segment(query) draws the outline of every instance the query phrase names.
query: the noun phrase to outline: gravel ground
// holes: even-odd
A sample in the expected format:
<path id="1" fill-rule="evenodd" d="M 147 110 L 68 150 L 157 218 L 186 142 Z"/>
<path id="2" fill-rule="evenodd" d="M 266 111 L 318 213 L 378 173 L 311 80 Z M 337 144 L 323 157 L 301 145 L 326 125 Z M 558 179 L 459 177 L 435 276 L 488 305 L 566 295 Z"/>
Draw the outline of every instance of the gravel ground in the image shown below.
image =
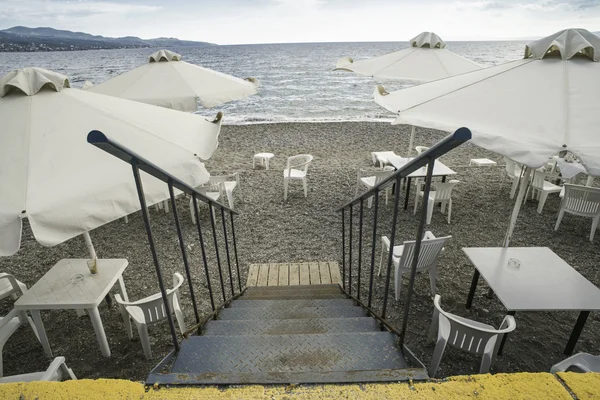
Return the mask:
<path id="1" fill-rule="evenodd" d="M 214 173 L 241 172 L 241 190 L 236 191 L 236 228 L 242 283 L 250 263 L 328 261 L 341 261 L 340 215 L 334 210 L 354 196 L 357 168 L 371 168 L 370 151 L 394 150 L 398 154 L 405 154 L 409 129 L 384 123 L 332 123 L 328 124 L 291 124 L 223 126 L 219 148 L 206 167 Z M 469 158 L 486 157 L 500 162 L 502 158 L 466 143 L 441 159 L 457 172 L 451 225 L 436 209 L 429 229 L 437 236 L 452 235 L 439 266 L 437 289 L 446 310 L 499 327 L 506 312 L 498 300 L 486 298 L 487 286 L 480 282 L 472 310 L 464 308 L 473 270 L 460 248 L 467 246 L 501 246 L 513 204 L 509 197 L 510 183 L 501 181 L 501 168 L 468 167 Z M 47 311 L 42 314 L 54 355 L 63 355 L 80 378 L 119 378 L 142 380 L 170 349 L 170 337 L 166 323 L 151 327 L 154 357 L 150 361 L 144 358 L 140 343 L 127 338 L 118 309 L 102 304 L 100 311 L 112 353 L 112 358 L 102 358 L 88 317 L 77 318 L 75 311 Z M 598 246 L 587 241 L 591 220 L 567 215 L 557 233 L 553 231 L 559 204 L 558 196 L 552 195 L 548 200 L 542 215 L 536 213 L 536 201 L 524 204 L 511 246 L 548 246 L 595 285 L 600 285 Z M 556 362 L 564 358 L 562 351 L 577 317 L 577 312 L 517 313 L 517 329 L 508 339 L 504 355 L 498 358 L 494 368 L 495 372 L 546 371 Z M 101 258 L 126 258 L 130 261 L 124 276 L 130 299 L 134 300 L 159 291 L 140 212 L 130 216 L 128 225 L 119 219 L 90 233 Z M 76 238 L 52 248 L 41 247 L 25 226 L 22 249 L 14 256 L 0 259 L 0 271 L 11 273 L 30 287 L 61 258 L 86 258 L 86 249 L 82 238 Z M 429 365 L 434 346 L 426 340 L 433 307 L 427 277 L 418 275 L 408 325 L 407 344 L 425 364 Z M 4 373 L 8 375 L 45 369 L 49 364 L 30 329 L 22 328 L 4 347 Z M 184 272 L 172 215 L 151 210 L 152 224 L 165 277 L 170 278 L 174 271 Z M 178 204 L 192 268 L 194 289 L 204 315 L 210 308 L 195 226 L 190 221 L 187 200 L 180 198 Z M 288 201 L 284 202 L 282 172 L 287 156 L 309 152 L 315 158 L 309 170 L 309 198 L 303 198 L 301 183 L 291 183 Z M 476 373 L 480 362 L 476 357 L 447 348 L 437 376 Z M 575 351 L 598 353 L 600 345 L 600 314 L 592 312 Z M 413 200 L 411 196 L 408 211 L 400 212 L 397 234 L 398 241 L 415 239 L 418 219 L 412 214 Z M 252 154 L 265 151 L 275 153 L 270 170 L 252 170 Z M 381 201 L 378 234 L 390 234 L 392 203 L 385 206 Z M 388 318 L 393 325 L 400 326 L 404 299 L 396 303 L 390 290 Z M 445 136 L 439 132 L 417 129 L 416 145 L 431 145 Z M 181 295 L 188 325 L 194 321 L 188 286 L 184 284 Z M 206 242 L 213 282 L 218 282 L 212 237 L 206 236 Z M 375 308 L 381 306 L 385 279 L 381 276 L 374 281 Z M 201 217 L 208 233 L 209 216 L 207 208 L 202 206 Z M 371 230 L 365 229 L 363 243 L 371 243 Z M 0 305 L 5 314 L 12 303 L 6 298 Z M 365 246 L 363 266 L 370 262 L 370 251 Z M 365 221 L 372 222 L 371 210 L 365 210 Z M 375 257 L 378 264 L 380 252 L 378 239 Z M 368 274 L 363 270 L 363 286 L 368 280 Z"/>

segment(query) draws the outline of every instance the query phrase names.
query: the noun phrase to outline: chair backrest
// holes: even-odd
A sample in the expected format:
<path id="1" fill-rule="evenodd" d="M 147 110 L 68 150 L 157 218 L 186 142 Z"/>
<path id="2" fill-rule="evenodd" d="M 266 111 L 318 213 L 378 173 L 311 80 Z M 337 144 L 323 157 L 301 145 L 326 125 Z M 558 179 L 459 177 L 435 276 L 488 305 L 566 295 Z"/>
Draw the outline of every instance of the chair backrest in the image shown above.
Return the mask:
<path id="1" fill-rule="evenodd" d="M 437 259 L 447 240 L 453 236 L 446 236 L 433 239 L 422 239 L 417 266 L 417 272 L 421 272 L 429 269 L 437 263 Z M 414 257 L 414 253 L 416 241 L 405 241 L 403 244 L 404 248 L 402 254 L 399 266 L 403 269 L 411 269 Z"/>
<path id="2" fill-rule="evenodd" d="M 224 175 L 211 175 L 209 179 L 209 183 L 213 184 L 217 184 L 222 182 L 235 181 L 239 184 L 239 172 L 235 172 L 235 173 Z"/>
<path id="3" fill-rule="evenodd" d="M 10 274 L 6 273 L 0 273 L 0 299 L 8 296 L 14 294 L 18 296 L 22 295 L 23 291 L 17 281 L 15 277 Z"/>
<path id="4" fill-rule="evenodd" d="M 506 157 L 504 157 L 505 163 L 505 168 L 506 172 L 509 177 L 514 177 L 521 174 L 522 166 L 518 163 Z"/>
<path id="5" fill-rule="evenodd" d="M 463 351 L 473 354 L 481 355 L 490 350 L 490 347 L 495 347 L 493 354 L 496 354 L 500 341 L 497 336 L 503 334 L 513 331 L 516 327 L 516 323 L 513 316 L 506 316 L 498 330 L 486 328 L 476 323 L 472 323 L 467 319 L 458 317 L 443 310 L 440 304 L 441 299 L 440 295 L 435 295 L 434 302 L 435 309 L 439 316 L 438 324 L 438 329 L 443 330 L 448 334 L 448 344 Z"/>
<path id="6" fill-rule="evenodd" d="M 420 155 L 421 154 L 427 150 L 429 149 L 429 147 L 423 146 L 416 146 L 415 149 L 417 153 L 418 154 Z"/>
<path id="7" fill-rule="evenodd" d="M 309 154 L 302 154 L 300 155 L 292 156 L 287 159 L 287 164 L 286 169 L 302 169 L 306 174 L 308 166 L 313 159 L 313 156 Z"/>
<path id="8" fill-rule="evenodd" d="M 538 189 L 542 189 L 544 186 L 544 181 L 546 180 L 547 174 L 541 171 L 535 170 L 534 171 L 532 183 L 532 187 Z"/>
<path id="9" fill-rule="evenodd" d="M 449 182 L 443 183 L 439 183 L 437 182 L 434 184 L 435 188 L 435 200 L 440 201 L 449 200 L 451 197 L 452 191 L 454 187 L 460 181 L 456 180 L 450 180 Z"/>
<path id="10" fill-rule="evenodd" d="M 135 302 L 125 302 L 120 300 L 120 297 L 116 297 L 117 302 L 126 306 L 134 306 L 139 308 L 144 314 L 145 320 L 148 325 L 157 323 L 167 318 L 167 315 L 161 293 L 160 292 L 156 294 Z M 173 305 L 174 301 L 179 302 L 178 290 L 185 280 L 181 274 L 176 272 L 173 276 L 173 288 L 167 290 L 167 297 L 171 311 L 174 312 L 174 307 Z"/>
<path id="11" fill-rule="evenodd" d="M 600 213 L 600 188 L 590 187 L 564 183 L 565 193 L 561 204 L 561 208 L 568 212 L 582 216 L 594 216 Z"/>

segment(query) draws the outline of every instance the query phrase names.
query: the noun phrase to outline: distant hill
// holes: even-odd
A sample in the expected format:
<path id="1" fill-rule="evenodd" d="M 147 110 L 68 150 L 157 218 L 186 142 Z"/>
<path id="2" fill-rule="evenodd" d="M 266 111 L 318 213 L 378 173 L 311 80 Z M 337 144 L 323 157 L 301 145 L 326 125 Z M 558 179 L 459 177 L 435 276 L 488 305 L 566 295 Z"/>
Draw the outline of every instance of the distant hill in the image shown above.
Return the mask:
<path id="1" fill-rule="evenodd" d="M 183 46 L 211 46 L 215 44 L 205 42 L 181 40 L 174 38 L 165 38 L 143 39 L 133 36 L 114 38 L 80 32 L 74 32 L 66 30 L 59 30 L 47 27 L 31 28 L 20 26 L 16 26 L 5 30 L 0 30 L 0 52 L 34 51 L 57 51 L 101 49 L 134 48 Z"/>

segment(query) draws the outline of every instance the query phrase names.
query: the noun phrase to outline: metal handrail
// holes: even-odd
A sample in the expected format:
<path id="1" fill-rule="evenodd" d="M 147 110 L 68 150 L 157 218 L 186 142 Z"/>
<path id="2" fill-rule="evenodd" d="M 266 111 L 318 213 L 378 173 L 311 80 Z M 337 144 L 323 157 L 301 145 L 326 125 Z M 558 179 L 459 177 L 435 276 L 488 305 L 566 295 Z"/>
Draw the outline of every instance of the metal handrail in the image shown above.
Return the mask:
<path id="1" fill-rule="evenodd" d="M 431 147 L 426 151 L 409 161 L 403 166 L 371 188 L 367 191 L 337 209 L 338 213 L 350 206 L 358 203 L 362 200 L 365 200 L 377 193 L 382 189 L 395 183 L 397 180 L 405 178 L 413 172 L 427 165 L 430 159 L 435 159 L 448 152 L 458 146 L 471 139 L 471 131 L 467 128 L 463 127 L 458 129 L 452 134 L 446 137 Z"/>
<path id="2" fill-rule="evenodd" d="M 198 198 L 204 202 L 229 212 L 235 215 L 239 214 L 225 205 L 207 196 L 197 189 L 182 181 L 145 158 L 115 141 L 109 138 L 104 133 L 94 130 L 88 133 L 87 141 L 91 144 L 128 163 L 131 164 L 133 160 L 136 160 L 139 169 L 164 182 L 171 181 L 174 187 L 185 193 L 190 195 L 195 194 Z"/>

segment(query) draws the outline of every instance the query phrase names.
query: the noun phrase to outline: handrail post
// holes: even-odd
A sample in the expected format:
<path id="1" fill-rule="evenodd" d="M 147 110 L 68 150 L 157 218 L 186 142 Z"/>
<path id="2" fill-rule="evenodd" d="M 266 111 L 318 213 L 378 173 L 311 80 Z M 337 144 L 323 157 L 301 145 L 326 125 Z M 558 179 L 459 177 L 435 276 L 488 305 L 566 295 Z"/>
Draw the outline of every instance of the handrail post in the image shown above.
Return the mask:
<path id="1" fill-rule="evenodd" d="M 235 259 L 237 274 L 239 290 L 240 292 L 242 291 L 241 278 L 239 266 L 238 254 L 237 249 L 237 244 L 234 225 L 234 218 L 232 213 L 229 213 L 230 217 L 232 234 L 233 244 Z"/>
<path id="2" fill-rule="evenodd" d="M 353 211 L 352 207 L 354 206 L 350 205 L 349 210 L 349 251 L 348 249 L 349 254 L 348 259 L 349 257 L 348 264 L 348 293 L 352 295 L 352 250 L 353 244 L 352 235 L 353 225 L 352 227 Z"/>
<path id="3" fill-rule="evenodd" d="M 236 295 L 235 294 L 233 279 L 231 266 L 230 257 L 229 247 L 227 234 L 225 214 L 225 210 L 221 207 L 221 215 L 223 230 L 224 239 L 226 251 L 226 255 L 228 267 L 229 277 L 232 296 Z"/>
<path id="4" fill-rule="evenodd" d="M 357 299 L 361 300 L 360 299 L 361 283 L 361 275 L 362 253 L 363 219 L 363 215 L 364 201 L 362 198 L 360 202 L 359 217 L 359 236 L 358 253 L 357 286 Z"/>
<path id="5" fill-rule="evenodd" d="M 401 330 L 399 340 L 399 346 L 403 345 L 407 327 L 409 310 L 412 298 L 414 285 L 421 247 L 427 216 L 427 211 L 432 179 L 432 175 L 436 159 L 430 158 L 428 165 L 423 196 L 422 210 L 420 216 L 419 226 L 417 232 L 411 268 L 411 272 L 408 287 L 407 299 L 405 305 Z"/>
<path id="6" fill-rule="evenodd" d="M 386 318 L 386 312 L 388 297 L 391 274 L 391 270 L 393 262 L 393 255 L 395 240 L 398 215 L 400 193 L 401 179 L 402 178 L 398 177 L 395 184 L 394 203 L 394 208 L 392 222 L 392 230 L 390 236 L 390 246 L 388 254 L 386 283 L 385 285 L 382 312 L 381 318 L 384 319 Z"/>
<path id="7" fill-rule="evenodd" d="M 198 207 L 197 198 L 195 193 L 192 194 L 192 198 L 196 223 L 201 250 L 203 262 L 207 283 L 210 299 L 212 311 L 215 312 L 215 304 L 210 277 L 207 259 L 202 230 L 200 222 Z"/>
<path id="8" fill-rule="evenodd" d="M 189 264 L 182 231 L 175 198 L 172 179 L 168 181 L 168 186 L 171 203 L 171 206 L 175 222 L 177 234 L 179 242 L 182 255 L 182 258 L 190 292 L 190 296 L 192 301 L 196 323 L 197 325 L 200 321 L 200 318 L 195 295 Z"/>
<path id="9" fill-rule="evenodd" d="M 342 286 L 345 290 L 346 287 L 345 282 L 345 276 L 346 264 L 345 259 L 346 261 L 345 236 L 345 208 L 341 208 L 342 226 Z"/>
<path id="10" fill-rule="evenodd" d="M 160 289 L 168 320 L 173 343 L 175 350 L 179 352 L 179 344 L 175 328 L 171 307 L 169 303 L 161 269 L 159 262 L 152 231 L 143 187 L 136 159 L 134 157 L 131 162 L 134 178 L 137 190 L 144 222 L 147 234 L 151 252 L 157 276 Z"/>
<path id="11" fill-rule="evenodd" d="M 218 247 L 218 242 L 215 224 L 215 218 L 212 203 L 209 203 L 209 208 L 212 231 L 214 240 L 215 250 L 217 262 L 220 284 L 222 290 L 223 302 L 226 302 L 226 295 L 220 258 Z"/>
<path id="12" fill-rule="evenodd" d="M 379 191 L 376 191 L 374 197 L 375 197 L 374 201 L 373 224 L 373 229 L 371 255 L 370 275 L 369 286 L 368 303 L 368 307 L 371 308 L 372 302 L 373 281 L 374 277 L 374 271 L 375 253 L 377 233 L 378 204 L 379 200 Z"/>

